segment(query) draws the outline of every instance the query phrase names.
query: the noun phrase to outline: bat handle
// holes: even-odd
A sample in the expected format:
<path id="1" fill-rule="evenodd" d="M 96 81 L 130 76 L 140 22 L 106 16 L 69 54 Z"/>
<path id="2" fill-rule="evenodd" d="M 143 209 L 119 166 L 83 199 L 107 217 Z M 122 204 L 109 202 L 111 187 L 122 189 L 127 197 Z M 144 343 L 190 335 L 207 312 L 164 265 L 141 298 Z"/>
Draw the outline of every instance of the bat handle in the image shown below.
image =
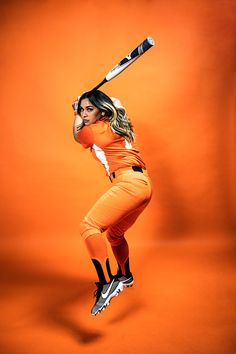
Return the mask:
<path id="1" fill-rule="evenodd" d="M 94 91 L 98 89 L 99 88 L 108 81 L 105 77 L 98 85 L 94 87 L 91 91 Z"/>

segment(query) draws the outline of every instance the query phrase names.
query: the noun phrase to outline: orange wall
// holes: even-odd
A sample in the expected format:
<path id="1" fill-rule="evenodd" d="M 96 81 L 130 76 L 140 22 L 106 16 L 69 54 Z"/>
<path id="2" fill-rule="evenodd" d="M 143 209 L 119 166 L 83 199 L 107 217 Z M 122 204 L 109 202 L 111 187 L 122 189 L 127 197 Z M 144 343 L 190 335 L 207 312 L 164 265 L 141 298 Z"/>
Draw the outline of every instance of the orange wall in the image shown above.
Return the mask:
<path id="1" fill-rule="evenodd" d="M 72 139 L 72 115 L 71 103 L 77 95 L 97 84 L 114 65 L 150 34 L 155 40 L 157 45 L 115 79 L 102 88 L 106 93 L 121 99 L 136 127 L 140 146 L 152 177 L 155 191 L 152 203 L 139 225 L 143 232 L 149 225 L 150 237 L 164 237 L 169 234 L 185 234 L 191 231 L 232 231 L 235 227 L 235 196 L 234 181 L 235 123 L 234 118 L 235 29 L 234 1 L 133 1 L 117 0 L 109 2 L 104 0 L 90 1 L 48 1 L 38 2 L 11 1 L 0 5 L 3 18 L 1 25 L 1 151 L 1 222 L 2 234 L 6 237 L 37 234 L 68 235 L 78 233 L 78 221 L 96 199 L 109 185 L 100 166 Z"/>

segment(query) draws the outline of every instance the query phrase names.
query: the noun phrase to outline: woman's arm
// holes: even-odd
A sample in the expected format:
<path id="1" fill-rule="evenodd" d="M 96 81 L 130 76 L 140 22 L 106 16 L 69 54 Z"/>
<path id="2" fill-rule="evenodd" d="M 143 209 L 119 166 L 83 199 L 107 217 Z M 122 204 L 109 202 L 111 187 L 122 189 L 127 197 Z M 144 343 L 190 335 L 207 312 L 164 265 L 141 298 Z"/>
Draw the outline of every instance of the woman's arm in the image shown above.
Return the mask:
<path id="1" fill-rule="evenodd" d="M 75 117 L 73 125 L 73 131 L 74 139 L 78 142 L 80 142 L 78 138 L 78 134 L 81 129 L 83 128 L 84 124 L 84 123 L 81 117 L 77 114 L 75 114 Z"/>

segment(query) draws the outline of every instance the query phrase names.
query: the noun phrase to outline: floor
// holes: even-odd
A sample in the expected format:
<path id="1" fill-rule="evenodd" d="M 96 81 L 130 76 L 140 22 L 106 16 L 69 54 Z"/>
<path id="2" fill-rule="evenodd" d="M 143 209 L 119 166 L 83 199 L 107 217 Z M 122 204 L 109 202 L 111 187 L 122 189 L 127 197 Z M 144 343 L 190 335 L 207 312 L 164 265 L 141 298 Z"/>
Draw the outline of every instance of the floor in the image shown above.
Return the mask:
<path id="1" fill-rule="evenodd" d="M 76 237 L 58 239 L 34 237 L 28 240 L 23 238 L 4 243 L 1 249 L 1 339 L 0 354 L 40 354 L 111 353 L 118 354 L 122 353 L 137 354 L 145 352 L 159 354 L 234 354 L 236 346 L 236 312 L 235 308 L 236 290 L 236 250 L 232 235 L 223 235 L 219 236 L 209 235 L 199 237 L 195 236 L 178 240 L 171 238 L 150 244 L 137 244 L 132 246 L 131 254 L 135 284 L 132 288 L 126 289 L 117 297 L 112 300 L 109 307 L 97 317 L 90 316 L 90 309 L 93 304 L 94 280 L 93 269 L 82 246 Z"/>

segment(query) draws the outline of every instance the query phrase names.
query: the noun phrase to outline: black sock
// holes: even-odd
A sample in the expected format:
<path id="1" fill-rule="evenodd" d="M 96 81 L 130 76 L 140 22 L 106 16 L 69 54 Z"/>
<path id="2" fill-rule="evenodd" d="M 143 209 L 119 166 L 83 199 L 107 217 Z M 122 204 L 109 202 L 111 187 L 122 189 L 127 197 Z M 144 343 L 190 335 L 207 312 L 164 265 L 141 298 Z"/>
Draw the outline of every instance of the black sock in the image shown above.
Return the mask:
<path id="1" fill-rule="evenodd" d="M 106 264 L 107 273 L 110 279 L 110 282 L 112 280 L 114 276 L 112 275 L 110 265 L 109 260 L 107 257 Z"/>
<path id="2" fill-rule="evenodd" d="M 129 258 L 128 258 L 125 263 L 125 273 L 126 277 L 130 277 L 132 275 L 130 271 L 130 269 Z"/>
<path id="3" fill-rule="evenodd" d="M 107 283 L 103 268 L 102 267 L 101 263 L 96 259 L 92 259 L 92 261 L 94 265 L 98 276 L 99 282 L 103 284 Z M 106 270 L 109 277 L 110 281 L 112 280 L 114 276 L 112 275 L 110 265 L 108 257 L 106 260 Z"/>
<path id="4" fill-rule="evenodd" d="M 107 283 L 106 280 L 103 269 L 99 261 L 95 259 L 92 259 L 92 261 L 94 265 L 98 276 L 99 282 L 103 284 Z"/>

